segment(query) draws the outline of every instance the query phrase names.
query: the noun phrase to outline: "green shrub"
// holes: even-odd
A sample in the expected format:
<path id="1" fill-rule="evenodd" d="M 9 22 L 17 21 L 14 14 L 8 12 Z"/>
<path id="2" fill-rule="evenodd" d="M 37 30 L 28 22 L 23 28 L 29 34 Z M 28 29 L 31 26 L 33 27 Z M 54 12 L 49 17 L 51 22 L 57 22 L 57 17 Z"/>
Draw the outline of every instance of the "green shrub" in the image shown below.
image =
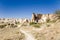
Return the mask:
<path id="1" fill-rule="evenodd" d="M 41 27 L 40 26 L 39 24 L 33 24 L 32 26 L 36 27 L 37 28 Z"/>
<path id="2" fill-rule="evenodd" d="M 40 26 L 40 24 L 39 23 L 31 22 L 30 21 L 30 25 L 34 27 L 39 28 Z"/>
<path id="3" fill-rule="evenodd" d="M 47 23 L 54 23 L 58 20 L 52 20 L 54 21 L 47 20 Z"/>
<path id="4" fill-rule="evenodd" d="M 55 23 L 57 21 L 55 20 L 51 21 L 48 22 L 50 23 Z"/>
<path id="5" fill-rule="evenodd" d="M 36 24 L 38 24 L 34 22 L 30 22 L 30 25 Z"/>
<path id="6" fill-rule="evenodd" d="M 0 22 L 3 23 L 5 22 Z"/>
<path id="7" fill-rule="evenodd" d="M 17 27 L 17 25 L 12 24 L 9 26 L 13 28 Z"/>
<path id="8" fill-rule="evenodd" d="M 15 22 L 15 24 L 20 24 L 20 22 Z"/>
<path id="9" fill-rule="evenodd" d="M 16 25 L 13 26 L 14 28 L 18 26 Z"/>
<path id="10" fill-rule="evenodd" d="M 11 26 L 14 26 L 14 24 L 11 24 Z"/>
<path id="11" fill-rule="evenodd" d="M 10 23 L 7 24 L 10 25 Z"/>
<path id="12" fill-rule="evenodd" d="M 2 24 L 4 25 L 0 25 L 0 28 L 3 28 L 7 26 L 6 24 Z"/>

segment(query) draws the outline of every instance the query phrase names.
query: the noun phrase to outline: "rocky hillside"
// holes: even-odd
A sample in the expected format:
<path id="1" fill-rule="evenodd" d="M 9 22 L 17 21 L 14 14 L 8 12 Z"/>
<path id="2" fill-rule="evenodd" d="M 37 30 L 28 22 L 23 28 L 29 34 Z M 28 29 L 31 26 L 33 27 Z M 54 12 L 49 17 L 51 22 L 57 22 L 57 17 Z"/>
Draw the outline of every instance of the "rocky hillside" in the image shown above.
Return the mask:
<path id="1" fill-rule="evenodd" d="M 0 40 L 60 40 L 60 19 L 58 19 L 54 21 L 49 21 L 41 23 L 31 22 L 29 20 L 25 19 L 24 20 L 22 19 L 6 19 L 2 18 L 4 19 L 0 19 Z M 20 21 L 23 20 L 22 22 Z"/>

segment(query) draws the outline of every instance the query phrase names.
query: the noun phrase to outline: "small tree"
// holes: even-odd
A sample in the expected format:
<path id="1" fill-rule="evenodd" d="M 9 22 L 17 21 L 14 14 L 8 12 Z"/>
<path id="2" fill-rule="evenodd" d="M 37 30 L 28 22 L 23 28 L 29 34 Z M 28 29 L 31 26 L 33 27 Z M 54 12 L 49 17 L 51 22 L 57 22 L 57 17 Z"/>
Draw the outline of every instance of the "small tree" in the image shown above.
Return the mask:
<path id="1" fill-rule="evenodd" d="M 59 18 L 57 19 L 60 19 L 60 10 L 55 11 L 55 14 L 57 14 Z"/>
<path id="2" fill-rule="evenodd" d="M 60 10 L 56 10 L 58 11 L 55 11 L 55 15 L 56 14 L 60 15 Z"/>

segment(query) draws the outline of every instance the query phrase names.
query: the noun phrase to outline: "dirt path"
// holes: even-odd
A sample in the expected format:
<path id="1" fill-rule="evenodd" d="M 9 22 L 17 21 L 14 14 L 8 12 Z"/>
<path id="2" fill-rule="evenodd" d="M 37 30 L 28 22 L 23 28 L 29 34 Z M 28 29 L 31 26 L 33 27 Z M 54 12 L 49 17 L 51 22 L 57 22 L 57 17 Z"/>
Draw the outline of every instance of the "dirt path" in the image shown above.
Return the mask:
<path id="1" fill-rule="evenodd" d="M 20 29 L 21 32 L 25 34 L 25 40 L 35 40 L 35 38 L 31 35 L 33 34 L 28 33 L 25 31 Z"/>

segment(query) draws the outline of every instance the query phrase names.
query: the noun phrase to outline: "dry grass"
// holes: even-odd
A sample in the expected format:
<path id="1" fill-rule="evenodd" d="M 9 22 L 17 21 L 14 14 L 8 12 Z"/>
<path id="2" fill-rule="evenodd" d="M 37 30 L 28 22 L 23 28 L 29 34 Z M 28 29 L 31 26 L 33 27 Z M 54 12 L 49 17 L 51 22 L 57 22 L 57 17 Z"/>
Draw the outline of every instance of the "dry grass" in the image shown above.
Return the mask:
<path id="1" fill-rule="evenodd" d="M 28 23 L 31 25 L 27 26 L 27 24 L 25 24 L 22 26 L 20 27 L 22 28 L 17 28 L 17 25 L 11 24 L 10 24 L 3 25 L 5 24 L 1 25 L 0 24 L 1 29 L 0 30 L 0 40 L 25 40 L 25 34 L 21 33 L 20 30 L 21 29 L 25 31 L 29 34 L 29 33 L 32 34 L 33 37 L 37 40 L 60 40 L 60 22 L 54 22 L 56 21 L 52 22 L 54 21 L 50 22 L 49 20 L 49 22 L 42 24 L 44 25 L 37 23 L 33 23 L 35 22 Z M 7 29 L 6 27 L 8 25 Z M 45 24 L 46 26 L 47 27 L 44 26 Z M 24 27 L 23 28 L 23 26 L 24 26 Z"/>
<path id="2" fill-rule="evenodd" d="M 23 40 L 25 38 L 24 34 L 19 31 L 19 29 L 15 28 L 3 28 L 5 29 L 0 29 L 0 40 Z"/>

